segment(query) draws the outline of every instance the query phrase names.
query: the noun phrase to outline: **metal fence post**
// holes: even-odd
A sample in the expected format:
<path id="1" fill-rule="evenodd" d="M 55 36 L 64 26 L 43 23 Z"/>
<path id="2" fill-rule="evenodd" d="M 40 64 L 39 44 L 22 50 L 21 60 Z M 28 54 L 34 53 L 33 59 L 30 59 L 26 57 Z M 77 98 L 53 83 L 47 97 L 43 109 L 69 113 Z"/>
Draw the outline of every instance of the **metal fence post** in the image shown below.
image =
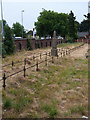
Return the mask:
<path id="1" fill-rule="evenodd" d="M 35 57 L 33 55 L 33 60 L 35 60 Z"/>
<path id="2" fill-rule="evenodd" d="M 24 65 L 26 65 L 26 57 L 24 60 Z"/>
<path id="3" fill-rule="evenodd" d="M 53 56 L 52 57 L 52 63 L 54 63 Z"/>
<path id="4" fill-rule="evenodd" d="M 46 53 L 46 58 L 47 56 L 47 51 Z"/>
<path id="5" fill-rule="evenodd" d="M 38 68 L 38 62 L 37 60 L 36 67 L 36 71 L 40 70 Z"/>
<path id="6" fill-rule="evenodd" d="M 6 83 L 5 85 L 6 76 L 4 72 L 3 81 L 3 87 L 5 91 Z"/>
<path id="7" fill-rule="evenodd" d="M 45 66 L 47 66 L 47 57 L 46 55 L 45 62 Z"/>
<path id="8" fill-rule="evenodd" d="M 49 51 L 49 55 L 50 57 L 50 53 Z"/>
<path id="9" fill-rule="evenodd" d="M 26 70 L 25 65 L 23 71 L 24 69 L 24 78 L 26 75 Z"/>
<path id="10" fill-rule="evenodd" d="M 12 60 L 12 68 L 13 70 L 14 63 Z"/>
<path id="11" fill-rule="evenodd" d="M 61 58 L 62 56 L 62 50 L 61 52 Z"/>
<path id="12" fill-rule="evenodd" d="M 41 52 L 40 54 L 40 60 L 41 58 Z"/>

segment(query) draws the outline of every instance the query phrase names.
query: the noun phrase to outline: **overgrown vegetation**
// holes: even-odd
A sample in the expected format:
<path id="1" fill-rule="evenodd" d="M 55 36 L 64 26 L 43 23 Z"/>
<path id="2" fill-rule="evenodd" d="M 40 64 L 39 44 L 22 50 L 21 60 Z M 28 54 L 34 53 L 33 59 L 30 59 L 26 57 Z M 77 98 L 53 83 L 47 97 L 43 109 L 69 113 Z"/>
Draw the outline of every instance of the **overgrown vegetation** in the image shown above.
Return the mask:
<path id="1" fill-rule="evenodd" d="M 88 71 L 87 67 L 88 63 L 87 59 L 83 58 L 72 58 L 68 56 L 69 57 L 59 58 L 54 58 L 54 63 L 53 65 L 50 61 L 47 66 L 46 68 L 45 64 L 41 64 L 39 67 L 40 70 L 36 73 L 34 69 L 28 69 L 27 71 L 27 75 L 25 78 L 20 75 L 15 76 L 17 77 L 8 78 L 7 82 L 6 83 L 6 88 L 5 92 L 3 89 L 3 117 L 6 118 L 18 118 L 22 117 L 29 118 L 41 118 L 45 117 L 56 118 L 64 118 L 78 118 L 83 116 L 81 115 L 88 115 L 88 81 L 87 79 L 88 75 Z"/>

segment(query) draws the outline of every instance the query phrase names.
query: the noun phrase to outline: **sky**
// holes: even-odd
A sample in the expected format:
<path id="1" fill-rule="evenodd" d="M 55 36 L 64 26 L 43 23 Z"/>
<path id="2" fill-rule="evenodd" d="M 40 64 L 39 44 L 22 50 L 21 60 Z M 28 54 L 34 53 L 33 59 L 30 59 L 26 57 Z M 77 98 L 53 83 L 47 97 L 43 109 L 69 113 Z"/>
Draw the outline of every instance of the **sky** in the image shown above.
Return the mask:
<path id="1" fill-rule="evenodd" d="M 36 22 L 38 17 L 40 14 L 41 11 L 42 13 L 42 8 L 46 9 L 47 10 L 52 10 L 59 13 L 67 13 L 69 14 L 71 10 L 73 11 L 75 16 L 76 16 L 76 20 L 79 22 L 83 21 L 84 17 L 83 15 L 87 14 L 88 12 L 88 0 L 81 0 L 81 3 L 80 0 L 73 0 L 73 2 L 69 0 L 2 0 L 3 6 L 3 17 L 7 22 L 10 27 L 12 27 L 12 24 L 18 22 L 21 24 L 22 24 L 21 15 L 21 11 L 24 10 L 23 15 L 23 24 L 26 30 L 32 30 L 34 27 L 34 22 Z M 1 15 L 0 18 L 1 20 Z M 1 10 L 0 12 L 1 14 Z"/>

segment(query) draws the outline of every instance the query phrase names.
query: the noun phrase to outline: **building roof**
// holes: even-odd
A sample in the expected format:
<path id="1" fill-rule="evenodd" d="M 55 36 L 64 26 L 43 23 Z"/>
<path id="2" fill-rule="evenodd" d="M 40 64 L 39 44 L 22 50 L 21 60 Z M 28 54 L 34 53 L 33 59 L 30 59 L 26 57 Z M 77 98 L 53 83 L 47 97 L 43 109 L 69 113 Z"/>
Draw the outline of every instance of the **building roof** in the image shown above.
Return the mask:
<path id="1" fill-rule="evenodd" d="M 26 40 L 28 38 L 17 37 L 15 38 L 13 39 L 15 40 Z"/>
<path id="2" fill-rule="evenodd" d="M 89 32 L 77 32 L 78 37 L 84 37 L 89 34 L 87 33 Z"/>

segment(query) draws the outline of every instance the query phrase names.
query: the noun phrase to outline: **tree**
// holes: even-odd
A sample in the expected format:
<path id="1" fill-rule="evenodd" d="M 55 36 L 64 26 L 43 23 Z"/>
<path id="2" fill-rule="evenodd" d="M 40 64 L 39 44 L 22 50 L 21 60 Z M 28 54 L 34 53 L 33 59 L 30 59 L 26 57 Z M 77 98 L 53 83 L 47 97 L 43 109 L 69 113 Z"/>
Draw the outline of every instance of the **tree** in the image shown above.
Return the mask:
<path id="1" fill-rule="evenodd" d="M 76 20 L 75 22 L 76 17 L 74 17 L 74 14 L 71 10 L 68 18 L 68 32 L 69 38 L 71 42 L 75 42 L 74 41 L 77 37 L 77 33 Z"/>
<path id="2" fill-rule="evenodd" d="M 44 36 L 44 37 L 49 35 L 50 36 L 52 37 L 54 29 L 55 31 L 56 29 L 57 35 L 61 35 L 61 36 L 65 37 L 67 33 L 67 25 L 68 15 L 64 13 L 60 13 L 52 11 L 48 10 L 50 11 L 48 11 L 44 9 L 43 9 L 42 13 L 41 11 L 39 18 L 38 16 L 38 20 L 39 21 L 35 22 L 35 27 L 37 31 L 37 35 L 41 36 L 39 37 L 43 36 Z"/>
<path id="3" fill-rule="evenodd" d="M 86 14 L 88 15 L 84 15 L 86 19 L 87 20 L 83 20 L 80 24 L 79 29 L 80 32 L 86 32 L 90 30 L 90 13 Z"/>
<path id="4" fill-rule="evenodd" d="M 13 33 L 15 36 L 16 37 L 22 37 L 22 31 L 23 33 L 23 37 L 26 37 L 26 33 L 24 29 L 24 28 L 20 23 L 16 22 L 15 24 L 14 22 L 12 29 Z"/>
<path id="5" fill-rule="evenodd" d="M 6 54 L 5 46 L 4 45 L 4 41 L 1 39 L 3 38 L 2 33 L 2 20 L 0 20 L 0 55 L 3 56 Z M 3 26 L 4 28 L 6 24 L 7 24 L 5 20 L 3 20 Z M 3 30 L 3 32 L 4 32 L 4 31 Z"/>
<path id="6" fill-rule="evenodd" d="M 11 28 L 7 25 L 5 25 L 4 28 L 4 38 L 5 36 L 4 41 L 4 46 L 6 53 L 6 54 L 10 54 L 14 53 L 15 48 L 13 39 L 12 38 L 12 33 Z"/>

